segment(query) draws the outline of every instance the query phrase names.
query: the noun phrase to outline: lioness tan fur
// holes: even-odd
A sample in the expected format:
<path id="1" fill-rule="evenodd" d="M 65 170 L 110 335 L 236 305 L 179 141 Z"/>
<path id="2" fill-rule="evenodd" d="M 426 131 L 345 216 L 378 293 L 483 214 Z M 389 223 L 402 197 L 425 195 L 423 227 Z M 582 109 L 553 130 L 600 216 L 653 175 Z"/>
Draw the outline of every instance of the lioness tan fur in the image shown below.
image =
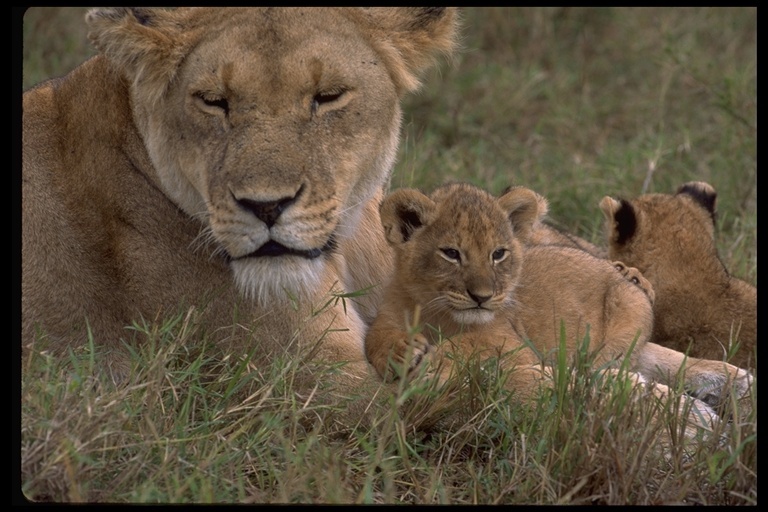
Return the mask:
<path id="1" fill-rule="evenodd" d="M 28 346 L 39 329 L 50 348 L 59 350 L 85 342 L 88 327 L 98 346 L 116 350 L 115 367 L 124 372 L 120 362 L 121 341 L 138 342 L 125 327 L 136 321 L 159 319 L 194 306 L 209 334 L 224 343 L 242 339 L 247 350 L 257 343 L 264 358 L 319 343 L 313 355 L 320 361 L 347 362 L 340 382 L 353 391 L 371 375 L 363 351 L 364 332 L 380 301 L 380 284 L 391 271 L 391 256 L 381 231 L 378 207 L 395 159 L 401 120 L 400 99 L 418 86 L 418 76 L 440 54 L 450 52 L 455 43 L 457 16 L 454 8 L 265 8 L 93 9 L 86 15 L 90 39 L 100 53 L 65 76 L 40 84 L 23 95 L 22 196 L 22 345 Z M 321 315 L 316 314 L 331 292 L 350 292 L 371 287 L 370 293 L 360 299 L 332 302 Z"/>
<path id="2" fill-rule="evenodd" d="M 755 354 L 757 322 L 755 287 L 729 273 L 718 256 L 714 235 L 716 191 L 709 183 L 689 182 L 680 186 L 675 194 L 644 194 L 632 200 L 604 197 L 599 204 L 605 216 L 610 258 L 619 260 L 638 269 L 651 282 L 655 292 L 653 341 L 675 350 L 689 353 L 692 357 L 722 360 L 731 352 L 732 342 L 741 344 L 729 362 L 744 368 L 756 367 Z"/>
<path id="3" fill-rule="evenodd" d="M 400 189 L 387 196 L 381 206 L 381 216 L 387 239 L 395 250 L 395 274 L 386 289 L 383 305 L 366 338 L 366 355 L 382 377 L 391 377 L 415 370 L 423 360 L 438 359 L 443 379 L 450 374 L 450 360 L 445 353 L 459 354 L 461 359 L 514 352 L 508 363 L 516 367 L 509 377 L 509 384 L 524 400 L 534 395 L 541 385 L 549 385 L 547 368 L 560 344 L 561 321 L 565 330 L 568 358 L 573 356 L 587 333 L 591 349 L 596 352 L 595 365 L 619 363 L 626 357 L 639 382 L 656 381 L 656 391 L 665 397 L 680 372 L 684 374 L 685 389 L 712 405 L 719 404 L 730 382 L 735 382 L 740 396 L 747 392 L 749 373 L 722 362 L 686 359 L 684 354 L 648 342 L 653 326 L 652 288 L 637 270 L 593 256 L 578 248 L 528 244 L 542 205 L 542 198 L 528 188 L 516 187 L 497 198 L 469 184 L 452 184 L 437 188 L 429 197 L 414 189 Z M 714 415 L 706 404 L 696 400 L 696 408 L 712 419 Z M 416 333 L 414 312 L 418 312 L 421 330 Z"/>

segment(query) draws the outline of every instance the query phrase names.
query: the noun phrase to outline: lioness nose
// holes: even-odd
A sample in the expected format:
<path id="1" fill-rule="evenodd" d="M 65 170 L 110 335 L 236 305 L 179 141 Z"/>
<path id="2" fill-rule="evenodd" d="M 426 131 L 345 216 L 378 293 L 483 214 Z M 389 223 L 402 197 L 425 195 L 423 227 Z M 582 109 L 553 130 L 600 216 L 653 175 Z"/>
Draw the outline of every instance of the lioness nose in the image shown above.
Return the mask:
<path id="1" fill-rule="evenodd" d="M 476 294 L 469 290 L 467 290 L 467 292 L 470 298 L 475 301 L 478 305 L 482 305 L 485 302 L 489 300 L 492 296 L 491 294 Z"/>
<path id="2" fill-rule="evenodd" d="M 237 199 L 238 204 L 245 209 L 249 211 L 265 223 L 268 228 L 273 226 L 282 213 L 295 201 L 297 196 L 292 197 L 287 197 L 274 201 L 255 201 L 247 198 Z"/>

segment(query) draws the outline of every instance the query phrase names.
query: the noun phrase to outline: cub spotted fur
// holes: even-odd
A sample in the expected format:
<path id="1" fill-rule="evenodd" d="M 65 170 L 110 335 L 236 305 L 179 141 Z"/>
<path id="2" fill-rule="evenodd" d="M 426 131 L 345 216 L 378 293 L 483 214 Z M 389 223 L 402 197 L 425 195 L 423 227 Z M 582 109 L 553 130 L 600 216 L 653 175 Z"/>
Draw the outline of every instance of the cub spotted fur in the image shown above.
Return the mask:
<path id="1" fill-rule="evenodd" d="M 688 182 L 679 187 L 675 194 L 646 194 L 632 200 L 604 197 L 599 204 L 605 216 L 610 258 L 619 260 L 640 270 L 651 283 L 655 291 L 653 342 L 680 351 L 687 351 L 692 357 L 721 360 L 729 353 L 731 343 L 741 343 L 730 362 L 744 368 L 756 366 L 755 353 L 757 322 L 755 287 L 731 275 L 718 257 L 714 236 L 716 192 L 712 186 L 703 182 Z"/>
<path id="2" fill-rule="evenodd" d="M 735 381 L 739 395 L 746 392 L 748 373 L 723 362 L 688 359 L 681 353 L 648 342 L 653 323 L 651 286 L 635 269 L 595 257 L 577 248 L 527 244 L 545 201 L 537 193 L 522 187 L 513 188 L 498 198 L 469 184 L 448 184 L 427 196 L 414 189 L 399 189 L 387 196 L 380 208 L 386 238 L 395 250 L 395 274 L 385 290 L 384 302 L 366 337 L 366 354 L 382 377 L 397 375 L 391 368 L 405 364 L 408 371 L 417 368 L 423 359 L 437 357 L 443 379 L 450 373 L 450 359 L 441 356 L 453 350 L 465 358 L 477 355 L 481 357 L 515 351 L 509 363 L 517 367 L 510 375 L 510 384 L 523 398 L 532 396 L 542 384 L 549 386 L 545 367 L 560 344 L 561 320 L 565 326 L 567 354 L 573 355 L 589 329 L 590 350 L 597 350 L 595 365 L 620 361 L 630 353 L 629 367 L 638 373 L 638 380 L 655 380 L 663 395 L 684 365 L 685 388 L 697 397 L 713 405 L 718 404 L 729 381 Z M 420 311 L 421 332 L 410 332 L 414 311 Z M 696 401 L 697 409 L 711 413 L 705 404 Z M 535 350 L 522 341 L 529 340 Z"/>
<path id="3" fill-rule="evenodd" d="M 39 85 L 23 94 L 22 178 L 22 345 L 26 348 L 40 330 L 49 348 L 61 351 L 85 342 L 89 330 L 97 346 L 112 350 L 118 376 L 127 370 L 122 341 L 137 342 L 125 326 L 177 314 L 180 308 L 195 307 L 209 336 L 221 342 L 238 343 L 244 353 L 258 342 L 259 365 L 268 363 L 273 355 L 316 345 L 314 355 L 320 362 L 348 362 L 339 373 L 346 390 L 372 380 L 363 350 L 364 333 L 381 299 L 377 288 L 354 304 L 329 303 L 326 313 L 317 315 L 315 305 L 328 303 L 327 293 L 368 288 L 384 280 L 391 270 L 391 253 L 381 233 L 378 208 L 396 156 L 401 118 L 400 98 L 417 87 L 419 74 L 455 45 L 457 16 L 454 8 L 135 8 L 93 9 L 86 15 L 90 39 L 100 53 L 65 76 Z"/>

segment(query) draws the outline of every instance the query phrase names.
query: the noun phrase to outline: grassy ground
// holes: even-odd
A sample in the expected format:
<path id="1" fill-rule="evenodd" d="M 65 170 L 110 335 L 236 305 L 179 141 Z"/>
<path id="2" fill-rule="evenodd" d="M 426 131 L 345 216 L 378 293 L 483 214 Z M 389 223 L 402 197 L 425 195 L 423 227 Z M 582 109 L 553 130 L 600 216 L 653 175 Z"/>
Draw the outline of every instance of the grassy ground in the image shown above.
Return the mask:
<path id="1" fill-rule="evenodd" d="M 278 362 L 266 369 L 221 357 L 185 326 L 183 318 L 154 327 L 154 343 L 135 355 L 136 375 L 120 390 L 90 377 L 101 355 L 85 346 L 63 361 L 35 352 L 22 362 L 22 492 L 36 500 L 132 502 L 278 502 L 620 504 L 694 503 L 757 504 L 756 388 L 748 411 L 720 427 L 726 436 L 683 447 L 673 415 L 661 425 L 647 425 L 650 401 L 629 401 L 618 385 L 603 393 L 582 384 L 593 377 L 586 369 L 574 374 L 575 392 L 545 398 L 532 410 L 508 407 L 495 377 L 478 373 L 452 407 L 473 412 L 459 425 L 413 433 L 403 412 L 393 408 L 374 425 L 331 438 L 308 417 L 320 414 L 319 405 L 296 403 L 291 390 L 292 362 Z M 501 8 L 464 10 L 463 53 L 425 78 L 423 91 L 407 99 L 401 153 L 391 185 L 429 188 L 448 180 L 467 180 L 498 193 L 509 184 L 527 185 L 550 200 L 552 217 L 566 228 L 602 246 L 602 219 L 597 204 L 605 194 L 632 197 L 644 192 L 670 192 L 688 180 L 706 180 L 718 190 L 718 244 L 723 262 L 734 274 L 756 284 L 756 19 L 756 8 Z M 85 37 L 82 8 L 31 9 L 24 18 L 23 87 L 66 72 L 92 54 Z M 410 401 L 429 400 L 431 389 L 411 390 Z"/>

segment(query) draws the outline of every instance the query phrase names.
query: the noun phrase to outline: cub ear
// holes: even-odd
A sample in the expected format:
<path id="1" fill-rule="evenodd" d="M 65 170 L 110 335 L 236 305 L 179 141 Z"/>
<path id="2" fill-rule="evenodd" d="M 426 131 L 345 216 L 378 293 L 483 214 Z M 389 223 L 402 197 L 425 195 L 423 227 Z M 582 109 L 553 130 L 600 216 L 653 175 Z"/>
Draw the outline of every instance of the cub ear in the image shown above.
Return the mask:
<path id="1" fill-rule="evenodd" d="M 385 231 L 385 237 L 392 246 L 400 245 L 408 241 L 416 230 L 421 229 L 432 221 L 436 206 L 434 202 L 418 190 L 412 189 L 398 189 L 384 198 L 380 207 L 381 221 Z"/>
<path id="2" fill-rule="evenodd" d="M 135 87 L 141 87 L 144 92 L 143 96 L 153 102 L 162 95 L 173 78 L 189 47 L 189 35 L 185 36 L 180 23 L 184 10 L 173 11 L 149 8 L 102 8 L 89 10 L 85 18 L 89 30 L 88 37 L 94 47 L 114 64 Z"/>
<path id="3" fill-rule="evenodd" d="M 507 215 L 515 233 L 523 242 L 527 242 L 530 238 L 535 224 L 541 221 L 548 211 L 547 199 L 532 190 L 520 186 L 508 188 L 497 200 L 499 205 Z"/>
<path id="4" fill-rule="evenodd" d="M 374 35 L 373 41 L 378 47 L 392 76 L 400 92 L 412 92 L 420 86 L 418 75 L 433 64 L 438 54 L 451 55 L 457 45 L 459 18 L 458 10 L 454 7 L 377 7 L 362 10 Z"/>
<path id="5" fill-rule="evenodd" d="M 630 202 L 624 199 L 615 199 L 606 195 L 600 202 L 599 205 L 604 215 L 606 222 L 606 230 L 609 244 L 623 245 L 634 236 L 637 228 L 637 215 L 634 208 Z"/>
<path id="6" fill-rule="evenodd" d="M 715 188 L 711 185 L 705 182 L 697 181 L 693 181 L 682 184 L 676 191 L 676 195 L 687 195 L 693 199 L 701 206 L 708 211 L 714 226 L 716 219 L 716 202 L 717 194 Z"/>

